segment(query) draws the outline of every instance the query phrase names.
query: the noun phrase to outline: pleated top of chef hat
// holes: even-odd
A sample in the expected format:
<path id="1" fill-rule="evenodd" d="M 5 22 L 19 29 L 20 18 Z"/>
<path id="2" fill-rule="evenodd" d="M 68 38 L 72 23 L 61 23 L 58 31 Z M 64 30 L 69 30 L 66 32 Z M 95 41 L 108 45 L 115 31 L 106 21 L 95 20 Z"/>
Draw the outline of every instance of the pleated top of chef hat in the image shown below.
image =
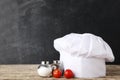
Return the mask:
<path id="1" fill-rule="evenodd" d="M 60 38 L 55 39 L 54 42 L 54 48 L 59 52 L 61 53 L 59 54 L 69 54 L 73 56 L 74 58 L 74 56 L 79 57 L 86 57 L 101 58 L 105 59 L 106 62 L 110 62 L 114 61 L 114 56 L 112 50 L 108 44 L 100 37 L 90 33 L 79 34 L 77 33 L 71 33 L 69 34 L 64 36 Z"/>

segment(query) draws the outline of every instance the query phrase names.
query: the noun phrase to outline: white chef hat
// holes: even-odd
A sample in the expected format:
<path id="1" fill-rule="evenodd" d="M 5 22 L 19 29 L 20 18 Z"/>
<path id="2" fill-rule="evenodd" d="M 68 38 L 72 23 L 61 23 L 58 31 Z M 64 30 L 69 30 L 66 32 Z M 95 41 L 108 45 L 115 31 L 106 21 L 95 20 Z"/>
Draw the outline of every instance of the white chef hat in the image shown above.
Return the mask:
<path id="1" fill-rule="evenodd" d="M 71 33 L 69 34 L 64 36 L 60 38 L 55 39 L 54 42 L 54 47 L 58 52 L 59 50 L 60 54 L 69 54 L 73 56 L 80 57 L 92 57 L 105 59 L 106 62 L 110 62 L 114 61 L 114 56 L 112 51 L 110 47 L 101 37 L 94 35 L 90 33 L 79 34 L 77 33 Z"/>

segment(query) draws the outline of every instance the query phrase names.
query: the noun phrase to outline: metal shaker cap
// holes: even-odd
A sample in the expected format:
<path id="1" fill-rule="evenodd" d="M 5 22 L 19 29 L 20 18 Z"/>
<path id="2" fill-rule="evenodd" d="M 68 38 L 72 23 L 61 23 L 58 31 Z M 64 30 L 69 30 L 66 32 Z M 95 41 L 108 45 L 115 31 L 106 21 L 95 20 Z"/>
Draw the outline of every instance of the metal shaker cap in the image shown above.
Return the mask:
<path id="1" fill-rule="evenodd" d="M 44 65 L 45 63 L 45 61 L 41 61 L 41 64 Z"/>

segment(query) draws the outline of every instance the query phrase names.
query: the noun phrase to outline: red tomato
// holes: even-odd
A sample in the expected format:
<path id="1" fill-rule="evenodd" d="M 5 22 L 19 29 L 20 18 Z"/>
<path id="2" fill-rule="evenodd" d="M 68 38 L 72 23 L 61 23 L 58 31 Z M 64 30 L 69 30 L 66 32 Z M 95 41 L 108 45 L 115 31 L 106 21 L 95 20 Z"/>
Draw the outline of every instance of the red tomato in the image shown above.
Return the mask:
<path id="1" fill-rule="evenodd" d="M 60 69 L 55 69 L 53 72 L 53 77 L 58 78 L 60 78 L 62 75 L 62 73 Z"/>
<path id="2" fill-rule="evenodd" d="M 67 69 L 66 69 L 64 73 L 64 77 L 67 78 L 73 78 L 74 76 L 73 72 L 71 71 L 73 70 Z"/>

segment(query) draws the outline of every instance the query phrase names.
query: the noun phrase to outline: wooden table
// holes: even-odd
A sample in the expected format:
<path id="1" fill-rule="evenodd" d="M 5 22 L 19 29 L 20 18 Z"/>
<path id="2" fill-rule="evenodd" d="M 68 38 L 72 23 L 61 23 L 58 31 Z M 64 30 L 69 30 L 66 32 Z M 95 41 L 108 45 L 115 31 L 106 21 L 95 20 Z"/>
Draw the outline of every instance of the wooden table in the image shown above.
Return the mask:
<path id="1" fill-rule="evenodd" d="M 57 78 L 50 77 L 52 78 L 42 78 L 37 74 L 37 70 L 38 64 L 18 64 L 20 65 L 16 64 L 17 65 L 12 64 L 14 65 L 0 65 L 0 80 L 57 80 L 55 79 Z M 74 78 L 71 79 L 72 80 L 74 80 L 72 79 L 77 80 L 120 80 L 120 65 L 107 65 L 107 76 L 103 78 L 92 78 L 86 79 L 78 78 L 80 79 Z M 58 80 L 70 80 L 70 79 L 60 78 L 57 79 Z"/>

